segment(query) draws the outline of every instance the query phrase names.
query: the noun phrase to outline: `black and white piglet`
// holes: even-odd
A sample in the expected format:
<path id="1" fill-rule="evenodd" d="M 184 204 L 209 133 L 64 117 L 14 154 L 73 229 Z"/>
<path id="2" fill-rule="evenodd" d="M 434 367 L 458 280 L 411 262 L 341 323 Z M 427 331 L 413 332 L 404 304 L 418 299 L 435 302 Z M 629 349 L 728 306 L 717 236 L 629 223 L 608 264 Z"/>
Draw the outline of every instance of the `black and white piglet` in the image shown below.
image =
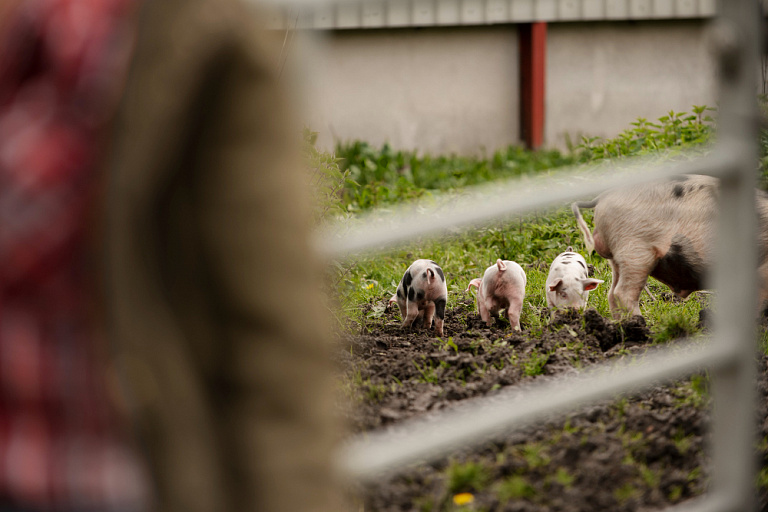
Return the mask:
<path id="1" fill-rule="evenodd" d="M 549 307 L 568 307 L 581 308 L 585 307 L 588 299 L 589 291 L 593 290 L 605 281 L 598 279 L 589 278 L 586 261 L 580 254 L 573 252 L 573 248 L 569 246 L 566 251 L 557 256 L 551 265 L 545 285 L 545 296 Z"/>
<path id="2" fill-rule="evenodd" d="M 423 317 L 423 325 L 428 328 L 432 326 L 432 321 L 434 316 L 436 334 L 442 337 L 447 297 L 447 288 L 443 271 L 433 260 L 418 259 L 406 271 L 397 288 L 395 295 L 390 299 L 390 303 L 397 302 L 403 321 L 402 328 L 410 327 L 417 320 Z"/>

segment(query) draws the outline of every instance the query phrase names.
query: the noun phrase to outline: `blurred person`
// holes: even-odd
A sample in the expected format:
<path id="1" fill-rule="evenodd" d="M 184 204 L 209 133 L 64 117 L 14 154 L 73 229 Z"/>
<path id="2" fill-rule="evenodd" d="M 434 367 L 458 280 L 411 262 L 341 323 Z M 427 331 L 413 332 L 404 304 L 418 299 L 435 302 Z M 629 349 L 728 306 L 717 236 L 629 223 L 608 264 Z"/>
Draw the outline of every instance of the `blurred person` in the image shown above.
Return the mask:
<path id="1" fill-rule="evenodd" d="M 310 204 L 297 159 L 298 137 L 263 32 L 256 29 L 250 11 L 229 0 L 163 0 L 13 0 L 0 6 L 0 269 L 3 275 L 0 302 L 0 510 L 93 511 L 99 510 L 236 511 L 328 511 L 341 509 L 331 459 L 338 433 L 334 419 L 333 381 L 328 358 L 329 341 L 317 289 L 320 268 L 309 244 Z M 127 413 L 149 470 L 145 471 L 122 426 L 120 411 Z M 115 386 L 104 342 L 124 386 Z M 124 95 L 115 118 L 116 102 L 124 84 Z"/>
<path id="2" fill-rule="evenodd" d="M 126 35 L 134 5 L 131 0 L 5 0 L 0 7 L 0 505 L 0 511 L 141 511 L 146 503 L 146 486 L 141 464 L 133 451 L 117 407 L 114 374 L 108 371 L 104 333 L 98 324 L 100 304 L 91 242 L 101 178 L 98 171 L 108 119 L 114 110 L 120 69 L 126 67 Z"/>

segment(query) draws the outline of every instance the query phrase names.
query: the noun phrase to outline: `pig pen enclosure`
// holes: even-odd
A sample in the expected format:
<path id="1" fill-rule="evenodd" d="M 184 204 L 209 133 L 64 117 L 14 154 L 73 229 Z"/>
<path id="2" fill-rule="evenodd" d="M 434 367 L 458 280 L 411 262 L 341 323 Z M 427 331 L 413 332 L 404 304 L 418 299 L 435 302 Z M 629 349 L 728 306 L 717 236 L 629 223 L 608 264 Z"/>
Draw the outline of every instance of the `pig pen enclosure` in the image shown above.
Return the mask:
<path id="1" fill-rule="evenodd" d="M 754 224 L 754 160 L 757 155 L 753 82 L 749 65 L 733 66 L 733 59 L 751 62 L 757 51 L 748 44 L 721 47 L 723 91 L 718 114 L 718 143 L 709 145 L 712 125 L 698 106 L 691 115 L 671 113 L 657 123 L 640 122 L 613 141 L 586 140 L 572 156 L 547 153 L 516 159 L 499 152 L 489 161 L 471 160 L 472 174 L 445 161 L 395 154 L 385 147 L 379 154 L 364 145 L 339 150 L 346 170 L 335 169 L 335 159 L 307 147 L 322 173 L 320 190 L 327 194 L 324 215 L 346 220 L 322 235 L 322 247 L 338 262 L 328 285 L 339 301 L 338 322 L 342 343 L 336 352 L 343 398 L 339 406 L 353 430 L 341 455 L 342 466 L 356 482 L 349 491 L 359 510 L 523 510 L 728 510 L 768 509 L 768 426 L 766 404 L 766 329 L 754 323 L 755 259 L 751 229 Z M 606 260 L 584 253 L 573 216 L 555 208 L 621 184 L 639 184 L 688 172 L 721 177 L 719 238 L 711 283 L 717 294 L 699 293 L 681 302 L 653 279 L 641 300 L 641 316 L 611 321 L 606 297 L 612 274 Z M 433 259 L 442 266 L 449 290 L 444 334 L 437 338 L 427 329 L 401 330 L 399 314 L 387 304 L 404 270 L 417 258 Z M 516 261 L 525 269 L 528 281 L 519 332 L 501 320 L 489 327 L 481 322 L 465 286 L 498 258 Z M 593 292 L 585 309 L 550 310 L 545 306 L 544 285 L 549 262 L 569 245 L 586 256 L 595 276 L 606 283 Z M 554 166 L 639 154 L 651 155 L 641 167 L 584 179 L 585 173 L 559 174 L 550 170 Z M 535 170 L 547 175 L 543 181 L 524 179 L 479 191 L 462 186 Z M 725 27 L 755 27 L 745 1 L 741 12 L 735 2 L 724 4 Z M 416 197 L 426 201 L 406 211 L 396 203 Z M 446 182 L 449 192 L 431 195 Z M 360 214 L 375 206 L 374 214 Z"/>

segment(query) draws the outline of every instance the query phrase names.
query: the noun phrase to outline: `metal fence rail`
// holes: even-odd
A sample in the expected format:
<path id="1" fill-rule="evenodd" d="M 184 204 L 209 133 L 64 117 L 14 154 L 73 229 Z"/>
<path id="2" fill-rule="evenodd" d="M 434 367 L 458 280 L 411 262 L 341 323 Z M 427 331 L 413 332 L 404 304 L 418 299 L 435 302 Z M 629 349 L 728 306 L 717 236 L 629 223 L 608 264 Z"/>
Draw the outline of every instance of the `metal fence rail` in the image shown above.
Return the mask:
<path id="1" fill-rule="evenodd" d="M 317 242 L 328 256 L 343 258 L 360 251 L 380 250 L 422 235 L 439 236 L 459 226 L 477 225 L 595 195 L 616 185 L 639 184 L 683 173 L 709 174 L 720 178 L 721 215 L 719 221 L 715 267 L 711 281 L 717 291 L 713 338 L 657 350 L 634 365 L 618 364 L 602 366 L 582 376 L 550 382 L 519 393 L 512 392 L 473 401 L 451 411 L 351 440 L 341 454 L 341 465 L 354 478 L 368 481 L 416 462 L 431 460 L 457 449 L 479 444 L 505 431 L 623 393 L 634 392 L 708 367 L 711 372 L 714 402 L 712 447 L 714 472 L 711 492 L 703 498 L 672 508 L 677 511 L 745 511 L 755 509 L 754 468 L 755 357 L 756 267 L 755 163 L 757 155 L 756 65 L 758 56 L 758 4 L 753 0 L 724 0 L 719 3 L 718 22 L 712 41 L 720 63 L 720 96 L 718 144 L 709 156 L 691 161 L 648 168 L 642 165 L 620 173 L 583 178 L 573 174 L 478 189 L 450 202 L 414 209 L 405 208 L 364 220 L 337 237 L 324 233 Z"/>

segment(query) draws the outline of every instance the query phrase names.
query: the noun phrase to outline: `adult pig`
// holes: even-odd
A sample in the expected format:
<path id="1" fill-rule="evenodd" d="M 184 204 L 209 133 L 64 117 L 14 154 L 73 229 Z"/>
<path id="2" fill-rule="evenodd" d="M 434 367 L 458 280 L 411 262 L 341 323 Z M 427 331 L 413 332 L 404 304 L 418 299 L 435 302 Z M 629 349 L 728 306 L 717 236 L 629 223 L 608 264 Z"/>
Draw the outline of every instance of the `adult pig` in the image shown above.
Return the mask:
<path id="1" fill-rule="evenodd" d="M 708 176 L 691 175 L 677 177 L 668 181 L 607 191 L 590 202 L 576 202 L 571 206 L 589 252 L 593 249 L 610 263 L 613 276 L 608 299 L 612 315 L 617 318 L 625 314 L 640 314 L 639 297 L 649 275 L 670 287 L 674 293 L 683 298 L 705 286 L 707 274 L 713 260 L 713 242 L 718 213 L 719 180 Z M 766 298 L 768 240 L 767 236 L 768 200 L 763 192 L 757 192 L 757 207 L 760 227 L 758 241 L 760 257 L 760 299 L 764 302 Z M 594 208 L 594 233 L 590 233 L 579 208 Z"/>
<path id="2" fill-rule="evenodd" d="M 487 268 L 482 278 L 473 279 L 469 284 L 466 291 L 470 290 L 472 286 L 477 287 L 477 306 L 482 320 L 489 326 L 491 325 L 491 316 L 496 316 L 500 311 L 504 310 L 512 327 L 516 330 L 520 330 L 520 318 L 525 294 L 526 274 L 518 264 L 512 261 L 497 259 L 496 264 Z"/>
<path id="3" fill-rule="evenodd" d="M 598 279 L 589 278 L 586 261 L 580 254 L 573 252 L 573 248 L 569 246 L 566 251 L 557 256 L 550 266 L 549 273 L 545 285 L 545 296 L 549 307 L 568 307 L 583 308 L 587 303 L 589 291 L 593 290 L 605 281 Z"/>
<path id="4" fill-rule="evenodd" d="M 403 276 L 397 288 L 395 295 L 390 299 L 389 303 L 397 302 L 403 321 L 402 328 L 411 327 L 415 320 L 423 318 L 424 327 L 430 328 L 434 317 L 435 321 L 435 331 L 438 336 L 443 336 L 443 330 L 446 304 L 447 300 L 447 288 L 443 271 L 433 260 L 419 259 L 412 263 Z"/>

